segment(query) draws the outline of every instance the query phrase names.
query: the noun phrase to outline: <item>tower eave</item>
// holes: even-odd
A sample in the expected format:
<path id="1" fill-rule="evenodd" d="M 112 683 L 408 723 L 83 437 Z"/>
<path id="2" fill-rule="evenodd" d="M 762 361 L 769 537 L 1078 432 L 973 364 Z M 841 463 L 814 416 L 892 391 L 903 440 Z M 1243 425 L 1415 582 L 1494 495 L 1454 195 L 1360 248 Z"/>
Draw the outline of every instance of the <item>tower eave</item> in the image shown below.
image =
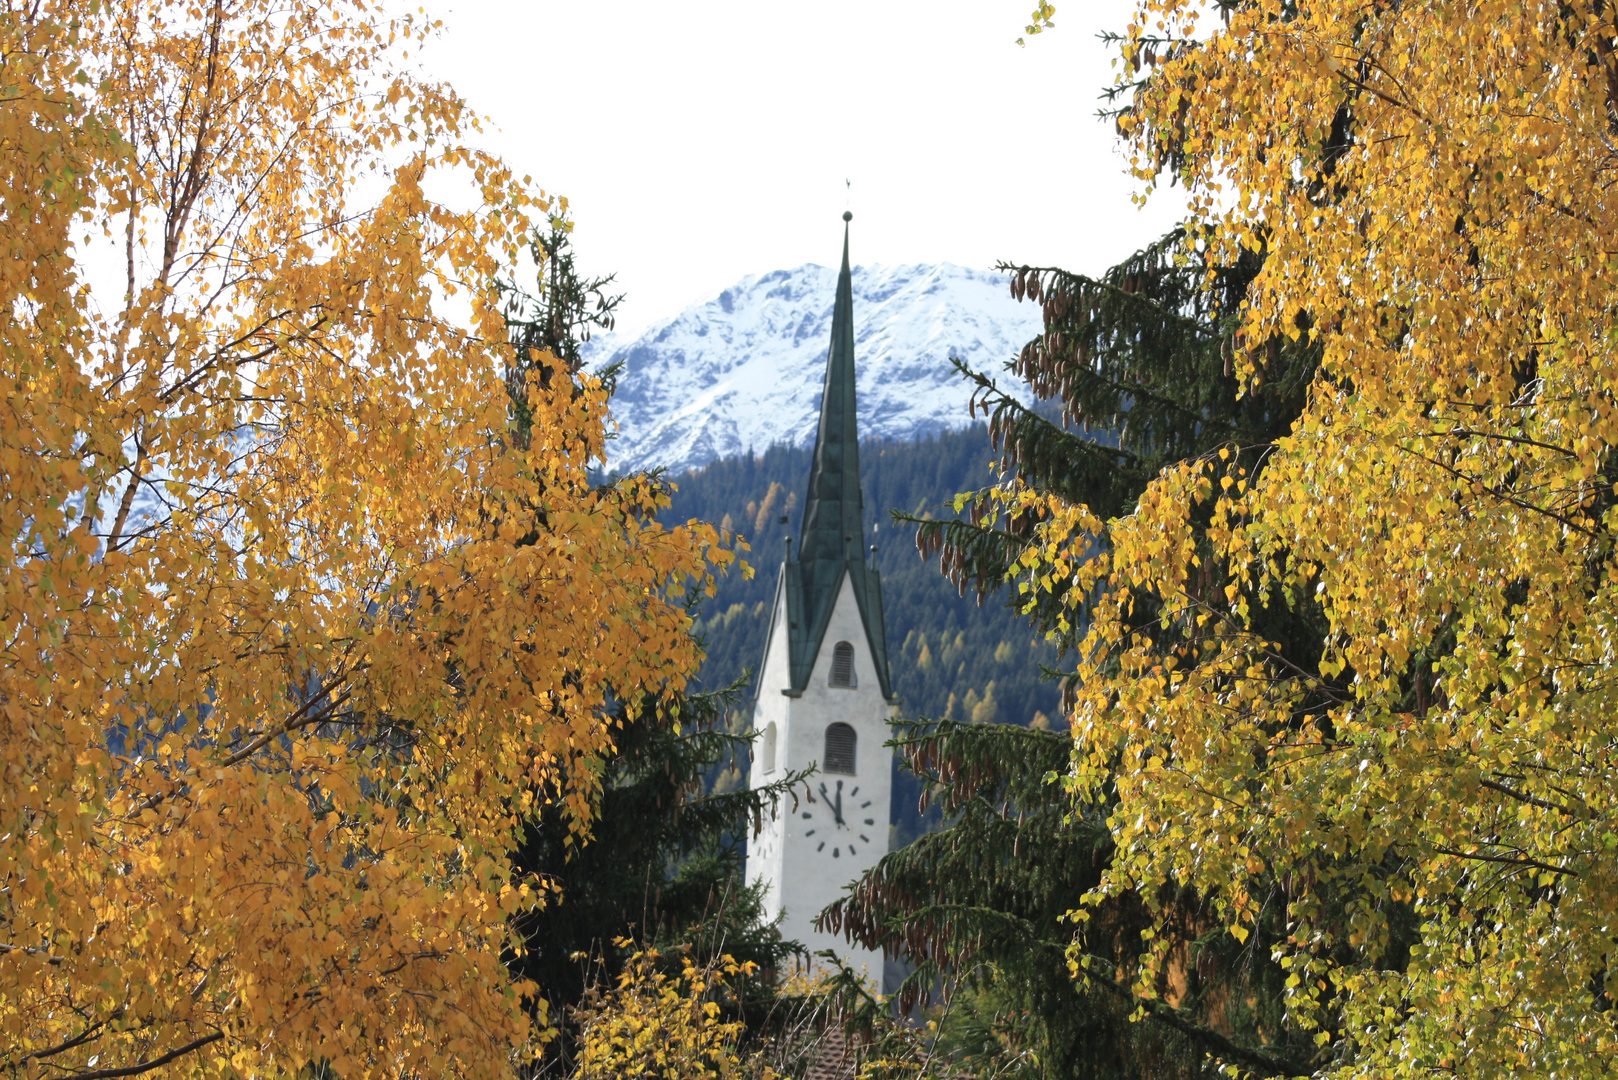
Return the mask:
<path id="1" fill-rule="evenodd" d="M 789 654 L 791 658 L 791 686 L 782 692 L 792 696 L 800 696 L 813 674 L 814 663 L 820 652 L 845 578 L 849 580 L 883 698 L 890 703 L 896 703 L 885 637 L 885 622 L 880 589 L 880 575 L 876 570 L 857 560 L 845 563 L 839 567 L 830 587 L 831 601 L 822 605 L 812 623 L 802 618 L 793 621 L 789 594 Z"/>

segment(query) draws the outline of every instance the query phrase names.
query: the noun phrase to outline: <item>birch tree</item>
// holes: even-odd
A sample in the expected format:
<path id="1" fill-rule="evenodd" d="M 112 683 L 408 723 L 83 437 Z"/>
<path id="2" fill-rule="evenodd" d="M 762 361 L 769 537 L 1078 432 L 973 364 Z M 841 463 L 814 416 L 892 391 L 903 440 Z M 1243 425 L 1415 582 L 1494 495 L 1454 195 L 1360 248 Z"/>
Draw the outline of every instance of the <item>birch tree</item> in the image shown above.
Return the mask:
<path id="1" fill-rule="evenodd" d="M 661 492 L 641 479 L 598 489 L 586 473 L 604 451 L 606 388 L 549 353 L 515 356 L 498 293 L 534 221 L 566 207 L 467 142 L 478 121 L 451 89 L 404 75 L 401 65 L 434 27 L 418 18 L 388 18 L 366 1 L 130 0 L 96 6 L 46 0 L 0 5 L 0 245 L 0 544 L 0 1064 L 14 1076 L 106 1080 L 160 1070 L 175 1076 L 505 1076 L 539 1037 L 502 962 L 510 916 L 545 902 L 545 883 L 513 874 L 509 853 L 536 800 L 561 804 L 583 833 L 612 733 L 603 704 L 678 691 L 698 659 L 678 593 L 730 558 L 710 529 L 660 526 Z M 528 429 L 514 439 L 506 374 L 519 368 Z"/>

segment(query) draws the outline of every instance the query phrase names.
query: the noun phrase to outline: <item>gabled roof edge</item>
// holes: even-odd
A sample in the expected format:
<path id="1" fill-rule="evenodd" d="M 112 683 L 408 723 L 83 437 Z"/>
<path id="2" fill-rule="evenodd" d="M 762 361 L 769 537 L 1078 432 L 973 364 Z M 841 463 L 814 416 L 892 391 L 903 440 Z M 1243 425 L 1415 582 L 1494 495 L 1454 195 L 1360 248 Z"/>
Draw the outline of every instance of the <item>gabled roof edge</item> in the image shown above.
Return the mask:
<path id="1" fill-rule="evenodd" d="M 821 647 L 845 577 L 849 578 L 863 628 L 884 699 L 892 704 L 898 701 L 892 685 L 891 665 L 888 657 L 879 573 L 862 561 L 847 560 L 839 568 L 831 594 L 833 599 L 818 614 L 813 626 L 806 625 L 802 619 L 791 620 L 792 595 L 788 595 L 792 691 L 799 694 L 806 688 Z"/>

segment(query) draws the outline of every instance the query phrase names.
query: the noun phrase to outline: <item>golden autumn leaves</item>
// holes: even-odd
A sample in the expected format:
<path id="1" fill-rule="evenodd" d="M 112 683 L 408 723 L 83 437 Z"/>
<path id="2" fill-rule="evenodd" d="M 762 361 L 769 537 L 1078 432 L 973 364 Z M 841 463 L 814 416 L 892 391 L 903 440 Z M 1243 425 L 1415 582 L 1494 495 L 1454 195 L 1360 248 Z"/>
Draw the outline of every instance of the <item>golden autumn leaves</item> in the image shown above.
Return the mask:
<path id="1" fill-rule="evenodd" d="M 1289 1021 L 1316 1033 L 1315 1072 L 1337 1076 L 1605 1074 L 1618 1048 L 1611 1006 L 1613 913 L 1618 910 L 1618 819 L 1613 641 L 1618 640 L 1615 314 L 1618 310 L 1618 212 L 1610 179 L 1618 165 L 1618 25 L 1606 4 L 1252 2 L 1209 11 L 1177 0 L 1145 0 L 1123 45 L 1124 59 L 1146 79 L 1120 121 L 1143 178 L 1172 172 L 1191 191 L 1196 243 L 1228 259 L 1243 247 L 1265 258 L 1242 311 L 1240 373 L 1255 386 L 1267 377 L 1263 341 L 1310 336 L 1322 349 L 1322 370 L 1292 434 L 1271 448 L 1236 447 L 1165 470 L 1130 516 L 1103 525 L 1052 499 L 1021 568 L 1026 588 L 1065 591 L 1091 615 L 1075 705 L 1076 793 L 1116 800 L 1110 824 L 1119 849 L 1102 890 L 1158 898 L 1189 886 L 1239 939 L 1267 912 L 1286 928 L 1275 955 L 1285 971 Z M 1305 657 L 1267 629 L 1280 608 L 1318 622 L 1323 647 Z M 1104 530 L 1107 550 L 1088 564 L 1067 554 Z M 1161 966 L 1175 943 L 1166 933 L 1153 942 Z M 1151 964 L 1136 989 L 1151 994 Z"/>
<path id="2" fill-rule="evenodd" d="M 0 612 L 0 1061 L 17 1076 L 284 1075 L 326 1066 L 339 1075 L 509 1075 L 534 1035 L 501 960 L 509 914 L 542 901 L 542 883 L 513 881 L 507 857 L 522 814 L 537 799 L 563 800 L 587 828 L 594 760 L 611 749 L 603 702 L 680 688 L 698 658 L 677 593 L 731 557 L 710 528 L 659 526 L 660 492 L 641 480 L 598 491 L 585 473 L 604 447 L 605 389 L 543 357 L 530 389 L 534 437 L 523 452 L 508 445 L 507 344 L 493 283 L 549 202 L 499 163 L 458 143 L 473 119 L 451 94 L 396 73 L 390 41 L 418 39 L 426 26 L 383 19 L 367 5 L 220 3 L 9 6 L 0 11 L 0 47 L 13 90 L 0 119 L 0 202 L 5 218 L 0 534 L 7 548 Z M 428 197 L 424 184 L 436 172 L 458 175 L 478 204 L 462 211 Z M 119 268 L 115 292 L 85 286 L 109 259 Z"/>
<path id="3" fill-rule="evenodd" d="M 702 966 L 683 956 L 678 975 L 661 971 L 655 949 L 632 952 L 613 989 L 590 989 L 574 1018 L 581 1031 L 576 1075 L 582 1080 L 682 1080 L 689 1077 L 735 1078 L 748 1077 L 777 1080 L 780 1076 L 756 1049 L 750 1053 L 738 1048 L 747 1024 L 725 1016 L 720 1000 L 734 997 L 733 981 L 752 972 L 752 966 L 722 955 Z M 633 944 L 620 939 L 620 948 Z"/>

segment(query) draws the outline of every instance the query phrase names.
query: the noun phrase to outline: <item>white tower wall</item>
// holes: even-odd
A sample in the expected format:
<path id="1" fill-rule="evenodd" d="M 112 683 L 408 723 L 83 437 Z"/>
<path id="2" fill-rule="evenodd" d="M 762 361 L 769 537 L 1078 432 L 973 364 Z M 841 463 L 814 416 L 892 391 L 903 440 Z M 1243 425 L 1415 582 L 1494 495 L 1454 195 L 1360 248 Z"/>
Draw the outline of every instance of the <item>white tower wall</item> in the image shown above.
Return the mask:
<path id="1" fill-rule="evenodd" d="M 884 961 L 881 952 L 857 948 L 840 936 L 821 933 L 813 928 L 815 916 L 888 852 L 892 766 L 889 723 L 894 708 L 885 700 L 851 582 L 845 575 L 807 684 L 799 697 L 782 692 L 790 688 L 785 593 L 778 591 L 762 668 L 753 722 L 761 736 L 755 742 L 748 784 L 759 788 L 795 770 L 817 767 L 795 804 L 787 799 L 748 847 L 747 880 L 766 882 L 766 910 L 770 918 L 784 912 L 780 930 L 785 938 L 803 943 L 811 954 L 830 948 L 880 989 Z M 829 772 L 824 765 L 827 728 L 837 722 L 849 724 L 856 736 L 854 772 Z M 831 686 L 832 657 L 839 641 L 853 645 L 854 687 Z M 770 724 L 775 724 L 775 762 L 765 760 Z M 832 812 L 840 806 L 844 824 L 838 825 Z"/>

